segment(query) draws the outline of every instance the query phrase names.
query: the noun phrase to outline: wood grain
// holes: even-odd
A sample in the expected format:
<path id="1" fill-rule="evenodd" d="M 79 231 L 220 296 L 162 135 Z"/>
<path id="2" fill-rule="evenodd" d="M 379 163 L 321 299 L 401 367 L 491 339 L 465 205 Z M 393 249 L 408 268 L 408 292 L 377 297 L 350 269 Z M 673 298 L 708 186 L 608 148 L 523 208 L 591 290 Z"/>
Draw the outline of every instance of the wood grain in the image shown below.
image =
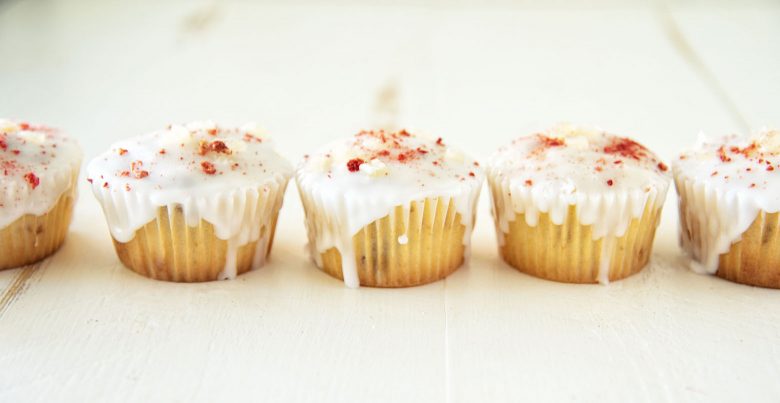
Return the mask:
<path id="1" fill-rule="evenodd" d="M 31 278 L 42 263 L 36 263 L 25 267 L 13 270 L 19 272 L 14 276 L 13 276 L 10 283 L 0 294 L 0 320 L 8 307 L 21 297 L 26 289 Z"/>

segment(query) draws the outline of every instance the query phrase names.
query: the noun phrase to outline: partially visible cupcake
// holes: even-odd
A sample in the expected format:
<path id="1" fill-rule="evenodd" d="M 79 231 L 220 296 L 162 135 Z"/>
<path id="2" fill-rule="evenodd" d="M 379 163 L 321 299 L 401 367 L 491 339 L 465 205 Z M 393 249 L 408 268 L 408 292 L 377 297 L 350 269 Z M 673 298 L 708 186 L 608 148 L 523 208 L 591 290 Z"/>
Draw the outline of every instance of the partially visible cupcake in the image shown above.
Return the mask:
<path id="1" fill-rule="evenodd" d="M 59 131 L 49 127 L 0 119 L 0 270 L 34 263 L 54 253 L 63 244 L 70 223 L 77 192 L 76 184 L 82 158 L 80 149 L 75 141 Z"/>
<path id="2" fill-rule="evenodd" d="M 88 167 L 88 180 L 104 211 L 118 256 L 125 266 L 150 278 L 180 282 L 194 282 L 233 278 L 264 263 L 271 248 L 277 219 L 287 183 L 292 174 L 292 166 L 274 150 L 267 139 L 251 124 L 238 128 L 219 127 L 212 122 L 196 122 L 186 125 L 175 125 L 159 131 L 115 143 L 110 150 L 92 160 Z"/>
<path id="3" fill-rule="evenodd" d="M 650 258 L 653 240 L 670 180 L 667 166 L 645 147 L 633 140 L 599 131 L 568 125 L 562 125 L 542 133 L 516 139 L 510 145 L 500 148 L 489 161 L 488 174 L 500 254 L 506 262 L 525 273 L 555 281 L 575 283 L 605 283 L 624 278 L 641 270 Z"/>
<path id="4" fill-rule="evenodd" d="M 434 139 L 418 136 L 407 131 L 389 132 L 380 130 L 361 132 L 352 137 L 333 142 L 305 159 L 298 167 L 296 177 L 306 216 L 311 256 L 318 266 L 328 274 L 344 280 L 347 286 L 401 287 L 419 285 L 442 279 L 457 269 L 467 259 L 478 197 L 484 176 L 477 162 L 451 147 L 440 138 Z"/>
<path id="5" fill-rule="evenodd" d="M 698 273 L 715 274 L 730 281 L 763 287 L 780 288 L 780 131 L 764 131 L 750 138 L 731 136 L 713 140 L 702 138 L 695 148 L 682 154 L 673 164 L 676 188 L 678 192 L 681 230 L 680 243 L 691 259 L 691 268 Z"/>

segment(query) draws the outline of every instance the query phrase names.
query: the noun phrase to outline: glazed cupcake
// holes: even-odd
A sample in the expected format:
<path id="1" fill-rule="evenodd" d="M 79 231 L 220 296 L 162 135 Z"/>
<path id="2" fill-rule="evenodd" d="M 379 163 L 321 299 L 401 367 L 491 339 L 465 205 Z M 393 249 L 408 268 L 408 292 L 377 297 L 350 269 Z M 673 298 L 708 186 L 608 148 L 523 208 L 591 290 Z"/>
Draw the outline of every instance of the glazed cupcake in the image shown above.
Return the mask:
<path id="1" fill-rule="evenodd" d="M 268 140 L 252 124 L 237 128 L 219 127 L 210 122 L 196 122 L 184 126 L 174 125 L 163 130 L 116 143 L 108 151 L 91 161 L 88 167 L 88 180 L 105 214 L 116 251 L 123 264 L 137 273 L 155 279 L 179 282 L 196 282 L 235 278 L 239 274 L 263 265 L 271 249 L 277 219 L 287 183 L 292 174 L 292 166 L 274 151 Z"/>
<path id="2" fill-rule="evenodd" d="M 487 169 L 500 255 L 506 262 L 522 272 L 538 277 L 561 282 L 578 283 L 605 283 L 624 278 L 641 270 L 650 258 L 653 240 L 670 181 L 667 167 L 649 150 L 635 141 L 596 130 L 567 125 L 557 127 L 545 132 L 517 139 L 494 154 Z"/>
<path id="3" fill-rule="evenodd" d="M 693 150 L 683 153 L 673 164 L 675 183 L 679 197 L 680 239 L 681 245 L 691 259 L 691 267 L 696 272 L 716 275 L 730 281 L 763 287 L 780 288 L 780 131 L 765 131 L 750 138 L 733 136 L 712 140 L 702 138 Z"/>
<path id="4" fill-rule="evenodd" d="M 305 211 L 310 253 L 317 266 L 330 275 L 343 280 L 347 286 L 402 287 L 419 285 L 442 279 L 457 269 L 468 257 L 471 233 L 475 219 L 475 209 L 484 175 L 477 162 L 451 147 L 440 138 L 431 139 L 413 134 L 405 130 L 390 132 L 380 131 L 362 131 L 352 137 L 336 141 L 305 158 L 296 171 L 297 184 Z"/>
<path id="5" fill-rule="evenodd" d="M 0 119 L 0 269 L 7 269 L 34 263 L 52 254 L 63 244 L 71 220 L 73 207 L 77 194 L 76 184 L 81 162 L 81 152 L 76 142 L 56 129 L 43 126 Z"/>

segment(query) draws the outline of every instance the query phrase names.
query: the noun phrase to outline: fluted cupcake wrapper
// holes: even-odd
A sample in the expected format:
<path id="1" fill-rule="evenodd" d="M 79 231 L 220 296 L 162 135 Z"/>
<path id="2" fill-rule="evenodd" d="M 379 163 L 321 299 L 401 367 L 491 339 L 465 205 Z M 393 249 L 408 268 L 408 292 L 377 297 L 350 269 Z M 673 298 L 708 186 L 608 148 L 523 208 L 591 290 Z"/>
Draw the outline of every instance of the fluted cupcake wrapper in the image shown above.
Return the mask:
<path id="1" fill-rule="evenodd" d="M 160 280 L 179 282 L 200 282 L 217 280 L 224 271 L 229 259 L 235 259 L 236 274 L 241 274 L 261 265 L 271 250 L 277 218 L 275 213 L 268 226 L 262 228 L 259 240 L 247 243 L 239 247 L 235 253 L 230 250 L 229 242 L 218 238 L 215 233 L 213 225 L 203 220 L 195 227 L 187 225 L 181 207 L 167 207 L 159 209 L 157 218 L 137 231 L 133 241 L 122 243 L 114 240 L 115 249 L 123 264 L 134 271 L 147 277 Z"/>
<path id="2" fill-rule="evenodd" d="M 679 199 L 680 229 L 680 244 L 693 260 L 693 269 L 698 272 L 713 274 L 730 281 L 751 285 L 772 288 L 780 288 L 780 213 L 760 211 L 754 217 L 745 215 L 746 220 L 729 220 L 723 223 L 720 217 L 736 217 L 740 214 L 746 214 L 739 204 L 749 202 L 738 198 L 730 198 L 705 184 L 692 181 L 679 175 L 675 180 Z M 743 230 L 738 225 L 739 221 L 750 222 L 749 226 Z"/>
<path id="3" fill-rule="evenodd" d="M 262 266 L 270 253 L 274 236 L 278 214 L 282 205 L 287 180 L 281 180 L 264 185 L 260 190 L 233 194 L 234 202 L 226 201 L 223 207 L 231 210 L 230 220 L 238 222 L 237 234 L 234 238 L 222 239 L 214 225 L 202 218 L 194 226 L 188 218 L 185 206 L 178 204 L 158 207 L 156 216 L 136 231 L 131 240 L 125 243 L 113 238 L 117 255 L 125 266 L 138 273 L 154 279 L 178 282 L 199 282 L 233 278 L 237 275 Z M 103 208 L 112 211 L 123 208 L 130 204 L 114 203 Z M 104 203 L 112 203 L 113 198 L 103 198 Z M 191 203 L 189 208 L 196 208 L 198 203 Z"/>
<path id="4" fill-rule="evenodd" d="M 354 259 L 354 265 L 360 285 L 376 287 L 404 287 L 425 284 L 444 278 L 456 270 L 463 263 L 467 248 L 464 244 L 467 229 L 462 223 L 462 216 L 457 210 L 455 200 L 451 198 L 430 198 L 405 205 L 396 206 L 388 215 L 367 225 L 351 238 L 352 244 L 342 250 L 332 246 L 323 252 L 317 249 L 317 239 L 321 236 L 320 232 L 335 225 L 327 211 L 302 192 L 302 201 L 307 213 L 307 223 L 311 252 L 318 266 L 325 272 L 336 278 L 345 279 L 343 259 Z"/>
<path id="5" fill-rule="evenodd" d="M 625 278 L 640 271 L 649 261 L 656 229 L 660 221 L 664 194 L 647 196 L 641 216 L 632 218 L 621 235 L 606 235 L 594 239 L 593 225 L 585 225 L 580 222 L 576 205 L 569 205 L 560 224 L 556 224 L 549 213 L 540 213 L 536 207 L 526 209 L 535 211 L 533 220 L 526 220 L 525 213 L 505 210 L 514 204 L 507 202 L 511 195 L 507 182 L 489 181 L 499 244 L 499 253 L 506 262 L 521 272 L 549 280 L 572 283 L 605 283 Z M 497 217 L 514 217 L 502 225 Z M 622 205 L 615 208 L 626 211 L 629 207 Z M 628 200 L 628 197 L 613 200 Z M 611 211 L 607 207 L 602 211 Z"/>
<path id="6" fill-rule="evenodd" d="M 719 256 L 718 276 L 731 281 L 739 283 L 771 288 L 780 288 L 780 213 L 769 213 L 761 212 L 751 226 L 742 235 L 741 240 L 731 245 L 729 252 Z"/>
<path id="7" fill-rule="evenodd" d="M 77 190 L 76 186 L 72 186 L 64 192 L 49 211 L 39 216 L 29 214 L 22 216 L 0 231 L 0 270 L 17 267 L 34 263 L 47 257 L 57 251 L 63 243 L 66 237 L 72 217 L 73 206 L 75 203 Z"/>

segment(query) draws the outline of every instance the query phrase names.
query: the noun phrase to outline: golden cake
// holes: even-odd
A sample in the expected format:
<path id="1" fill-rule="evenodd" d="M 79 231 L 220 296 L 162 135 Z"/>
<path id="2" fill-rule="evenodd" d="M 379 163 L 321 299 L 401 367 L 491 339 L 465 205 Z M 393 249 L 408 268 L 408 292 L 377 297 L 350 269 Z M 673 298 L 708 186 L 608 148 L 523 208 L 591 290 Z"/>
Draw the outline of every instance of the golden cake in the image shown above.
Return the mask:
<path id="1" fill-rule="evenodd" d="M 780 289 L 780 132 L 767 130 L 750 137 L 734 135 L 716 139 L 701 138 L 697 146 L 681 155 L 672 165 L 679 199 L 680 227 L 680 244 L 691 259 L 691 268 L 698 273 L 713 274 L 733 282 Z"/>
<path id="2" fill-rule="evenodd" d="M 397 132 L 377 131 L 360 131 L 354 136 L 336 141 L 305 157 L 296 172 L 296 180 L 306 214 L 310 253 L 317 266 L 327 273 L 344 281 L 347 286 L 400 287 L 419 285 L 442 279 L 457 269 L 468 257 L 471 233 L 475 219 L 475 209 L 484 175 L 478 163 L 452 147 L 440 138 L 428 138 L 403 130 Z"/>
<path id="3" fill-rule="evenodd" d="M 56 129 L 39 125 L 0 119 L 0 270 L 34 263 L 54 253 L 64 242 L 72 216 L 73 206 L 77 196 L 77 181 L 82 157 L 80 149 L 75 141 Z"/>
<path id="4" fill-rule="evenodd" d="M 136 272 L 151 278 L 179 282 L 195 282 L 234 278 L 239 274 L 263 265 L 271 249 L 277 219 L 287 183 L 292 174 L 292 166 L 274 151 L 269 141 L 251 124 L 240 127 L 220 127 L 211 122 L 195 122 L 185 125 L 173 125 L 163 130 L 116 143 L 108 151 L 92 160 L 88 167 L 88 178 L 105 214 L 117 254 L 124 265 Z"/>
<path id="5" fill-rule="evenodd" d="M 624 278 L 641 270 L 650 258 L 653 240 L 670 181 L 667 166 L 645 147 L 635 141 L 598 130 L 562 124 L 545 132 L 519 138 L 499 150 L 492 156 L 487 170 L 500 253 L 505 261 L 522 272 L 550 280 L 574 283 L 605 283 Z"/>

